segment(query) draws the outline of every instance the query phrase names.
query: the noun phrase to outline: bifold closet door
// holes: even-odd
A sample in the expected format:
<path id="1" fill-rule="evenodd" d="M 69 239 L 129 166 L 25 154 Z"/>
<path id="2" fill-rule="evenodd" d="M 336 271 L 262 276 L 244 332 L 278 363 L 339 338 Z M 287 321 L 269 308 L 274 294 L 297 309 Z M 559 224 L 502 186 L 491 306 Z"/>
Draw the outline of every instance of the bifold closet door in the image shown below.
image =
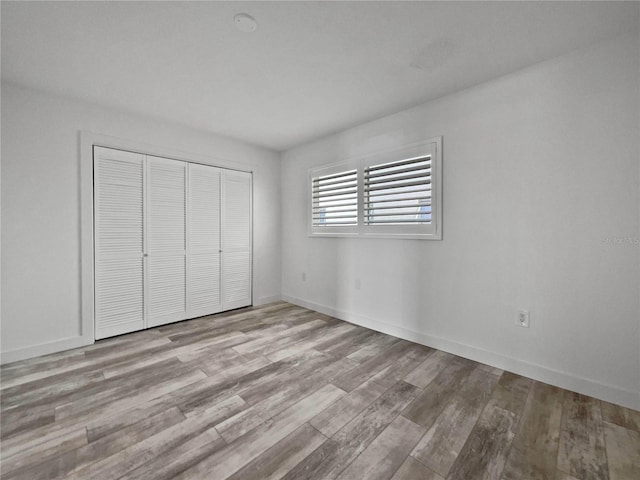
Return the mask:
<path id="1" fill-rule="evenodd" d="M 252 305 L 252 176 L 247 173 L 99 147 L 94 147 L 94 180 L 95 338 L 99 339 L 227 310 Z"/>
<path id="2" fill-rule="evenodd" d="M 147 327 L 152 327 L 187 318 L 186 297 L 186 177 L 187 163 L 179 161 L 147 156 L 147 178 L 146 233 L 146 269 Z"/>
<path id="3" fill-rule="evenodd" d="M 222 216 L 221 220 L 222 238 L 222 302 L 224 311 L 251 305 L 252 301 L 252 178 L 250 173 L 228 170 L 221 170 L 221 206 Z"/>
<path id="4" fill-rule="evenodd" d="M 144 273 L 143 269 L 144 235 L 144 155 L 98 147 L 94 147 L 94 252 L 95 326 L 95 338 L 99 339 L 145 328 L 144 315 Z"/>
<path id="5" fill-rule="evenodd" d="M 220 312 L 222 308 L 221 295 L 221 271 L 220 267 L 221 255 L 220 232 L 220 168 L 194 164 L 188 164 L 188 205 L 187 228 L 187 300 L 188 314 L 189 318 Z"/>

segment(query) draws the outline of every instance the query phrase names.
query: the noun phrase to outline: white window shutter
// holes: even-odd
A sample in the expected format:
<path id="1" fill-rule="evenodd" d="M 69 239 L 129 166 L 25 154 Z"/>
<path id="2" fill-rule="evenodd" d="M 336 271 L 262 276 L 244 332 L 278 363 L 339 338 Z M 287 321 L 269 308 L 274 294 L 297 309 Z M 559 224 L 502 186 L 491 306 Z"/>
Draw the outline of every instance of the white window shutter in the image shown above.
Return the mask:
<path id="1" fill-rule="evenodd" d="M 227 310 L 251 305 L 252 301 L 252 219 L 251 178 L 250 173 L 225 170 L 221 172 L 222 198 L 222 273 L 222 297 L 223 309 Z"/>
<path id="2" fill-rule="evenodd" d="M 361 157 L 309 169 L 309 235 L 314 236 L 341 236 L 440 240 L 442 236 L 442 137 L 435 138 L 393 149 L 375 152 Z"/>
<path id="3" fill-rule="evenodd" d="M 357 170 L 353 169 L 327 175 L 312 177 L 312 227 L 326 227 L 348 225 L 357 225 L 358 219 L 358 187 Z"/>
<path id="4" fill-rule="evenodd" d="M 143 155 L 98 147 L 94 147 L 94 222 L 95 288 L 95 338 L 99 339 L 142 329 L 144 325 L 143 220 L 144 216 L 143 185 L 144 172 L 143 167 L 144 159 Z"/>
<path id="5" fill-rule="evenodd" d="M 406 159 L 369 166 L 364 169 L 364 225 L 398 225 L 427 224 L 431 223 L 432 191 L 431 187 L 432 161 L 431 156 L 419 156 L 421 157 Z"/>
<path id="6" fill-rule="evenodd" d="M 189 163 L 188 168 L 187 270 L 187 297 L 188 317 L 195 317 L 215 313 L 222 311 L 220 275 L 220 172 L 219 168 Z"/>
<path id="7" fill-rule="evenodd" d="M 147 303 L 147 326 L 151 327 L 187 318 L 186 311 L 186 226 L 186 163 L 155 157 L 147 157 Z"/>

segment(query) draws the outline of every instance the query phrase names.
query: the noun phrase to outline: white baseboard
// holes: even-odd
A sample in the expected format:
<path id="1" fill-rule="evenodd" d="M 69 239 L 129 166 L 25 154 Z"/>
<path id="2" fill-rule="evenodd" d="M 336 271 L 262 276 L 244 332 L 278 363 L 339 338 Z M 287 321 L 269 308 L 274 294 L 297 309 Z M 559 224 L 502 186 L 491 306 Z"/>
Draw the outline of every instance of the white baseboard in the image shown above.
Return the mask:
<path id="1" fill-rule="evenodd" d="M 0 357 L 0 363 L 4 365 L 13 362 L 26 359 L 72 349 L 89 345 L 94 343 L 93 339 L 88 339 L 82 336 L 72 337 L 59 340 L 8 351 L 1 352 Z"/>
<path id="2" fill-rule="evenodd" d="M 258 306 L 266 304 L 275 302 L 283 300 L 281 299 L 283 298 L 279 295 L 271 295 L 273 296 L 268 296 L 260 297 L 254 300 L 253 304 L 254 306 Z"/>
<path id="3" fill-rule="evenodd" d="M 564 372 L 499 354 L 473 346 L 418 332 L 367 317 L 313 302 L 283 294 L 282 300 L 367 328 L 434 348 L 497 368 L 505 370 L 542 382 L 640 411 L 640 393 L 601 383 L 591 379 L 577 376 Z"/>

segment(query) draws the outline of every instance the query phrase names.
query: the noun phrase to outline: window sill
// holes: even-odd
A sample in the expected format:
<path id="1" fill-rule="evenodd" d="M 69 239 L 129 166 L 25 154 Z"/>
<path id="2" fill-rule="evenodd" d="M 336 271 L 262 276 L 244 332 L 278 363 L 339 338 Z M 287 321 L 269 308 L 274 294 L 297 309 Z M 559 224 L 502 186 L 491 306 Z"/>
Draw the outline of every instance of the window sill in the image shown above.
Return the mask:
<path id="1" fill-rule="evenodd" d="M 350 238 L 373 239 L 389 239 L 412 240 L 442 240 L 442 236 L 440 233 L 430 234 L 413 234 L 409 233 L 405 234 L 399 233 L 372 233 L 368 234 L 354 233 L 310 233 L 307 235 L 311 238 L 315 237 L 322 238 Z"/>

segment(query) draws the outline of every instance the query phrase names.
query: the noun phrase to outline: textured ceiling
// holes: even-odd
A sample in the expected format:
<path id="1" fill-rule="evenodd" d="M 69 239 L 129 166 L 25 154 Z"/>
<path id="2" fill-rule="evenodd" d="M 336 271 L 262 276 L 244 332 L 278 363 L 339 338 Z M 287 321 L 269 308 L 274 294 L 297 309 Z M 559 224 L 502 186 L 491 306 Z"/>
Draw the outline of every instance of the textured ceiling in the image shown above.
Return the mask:
<path id="1" fill-rule="evenodd" d="M 166 2 L 2 2 L 2 78 L 9 81 L 219 133 L 280 151 L 310 140 L 436 98 L 586 46 L 638 27 L 640 6 L 638 2 Z M 234 29 L 233 15 L 242 11 L 251 14 L 259 23 L 258 31 L 248 34 Z"/>

